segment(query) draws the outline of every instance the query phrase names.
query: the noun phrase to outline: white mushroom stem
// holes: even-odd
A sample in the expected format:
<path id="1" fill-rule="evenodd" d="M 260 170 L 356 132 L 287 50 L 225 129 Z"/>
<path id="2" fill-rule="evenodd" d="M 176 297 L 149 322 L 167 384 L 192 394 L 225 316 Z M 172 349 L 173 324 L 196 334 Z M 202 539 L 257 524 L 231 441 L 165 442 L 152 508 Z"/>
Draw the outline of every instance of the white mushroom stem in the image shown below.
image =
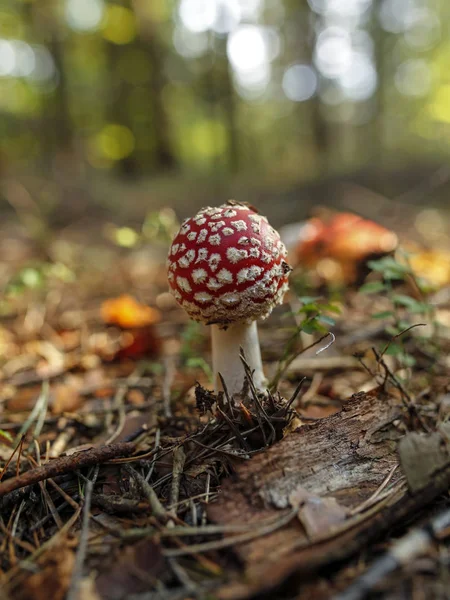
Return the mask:
<path id="1" fill-rule="evenodd" d="M 229 395 L 241 393 L 246 375 L 240 357 L 240 346 L 243 350 L 247 361 L 254 374 L 253 379 L 256 388 L 261 390 L 265 389 L 266 378 L 264 377 L 256 320 L 249 324 L 239 324 L 231 325 L 225 330 L 216 325 L 211 325 L 212 345 L 212 356 L 215 392 L 222 391 L 222 385 L 219 377 L 219 373 L 223 376 Z"/>

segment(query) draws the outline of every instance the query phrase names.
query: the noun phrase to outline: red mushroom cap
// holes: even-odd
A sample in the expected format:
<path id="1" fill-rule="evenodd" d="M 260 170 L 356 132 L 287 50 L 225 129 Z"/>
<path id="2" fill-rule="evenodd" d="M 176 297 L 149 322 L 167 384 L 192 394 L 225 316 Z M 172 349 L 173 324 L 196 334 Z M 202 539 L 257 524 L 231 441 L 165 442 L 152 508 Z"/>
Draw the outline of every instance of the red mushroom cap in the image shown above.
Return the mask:
<path id="1" fill-rule="evenodd" d="M 291 269 L 285 261 L 286 249 L 275 229 L 270 226 L 266 218 L 244 205 L 229 204 L 215 208 L 205 207 L 193 217 L 185 220 L 172 243 L 168 259 L 168 280 L 172 293 L 178 302 L 194 320 L 212 324 L 217 323 L 225 327 L 233 323 L 242 323 L 269 316 L 275 305 L 281 303 L 288 288 L 288 275 Z"/>

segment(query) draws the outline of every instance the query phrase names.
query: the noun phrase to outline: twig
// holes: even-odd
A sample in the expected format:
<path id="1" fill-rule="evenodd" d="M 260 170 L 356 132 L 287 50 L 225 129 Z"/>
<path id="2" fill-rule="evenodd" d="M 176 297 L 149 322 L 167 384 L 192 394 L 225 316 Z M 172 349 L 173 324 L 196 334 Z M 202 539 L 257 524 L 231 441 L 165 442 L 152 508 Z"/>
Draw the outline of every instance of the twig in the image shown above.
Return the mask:
<path id="1" fill-rule="evenodd" d="M 16 445 L 11 455 L 8 459 L 4 467 L 0 473 L 0 482 L 3 477 L 7 470 L 7 469 L 13 458 L 18 449 L 22 447 L 24 439 L 24 436 L 22 436 Z M 16 477 L 17 475 L 17 469 L 16 471 Z"/>
<path id="2" fill-rule="evenodd" d="M 107 445 L 113 443 L 119 436 L 123 429 L 125 425 L 126 419 L 126 415 L 124 405 L 124 399 L 130 387 L 126 384 L 119 387 L 116 393 L 114 398 L 112 410 L 117 410 L 119 418 L 117 427 L 104 443 Z"/>
<path id="3" fill-rule="evenodd" d="M 208 470 L 206 478 L 205 493 L 206 493 L 205 498 L 205 502 L 206 506 L 209 502 L 210 498 L 210 491 L 211 475 L 209 471 Z M 206 510 L 203 512 L 202 519 L 202 525 L 206 524 L 207 515 Z"/>
<path id="4" fill-rule="evenodd" d="M 0 497 L 14 490 L 25 487 L 56 476 L 75 471 L 84 467 L 103 463 L 113 458 L 120 456 L 129 456 L 136 448 L 135 444 L 129 443 L 118 443 L 91 449 L 82 452 L 78 452 L 68 456 L 58 458 L 40 467 L 35 468 L 20 475 L 9 479 L 0 484 Z"/>
<path id="5" fill-rule="evenodd" d="M 450 526 L 450 508 L 433 518 L 423 527 L 414 529 L 392 544 L 390 550 L 374 561 L 372 565 L 344 591 L 334 596 L 334 600 L 362 600 L 382 581 L 395 570 L 409 563 L 426 552 L 434 542 L 442 538 L 440 534 L 449 535 L 449 531 L 445 532 Z"/>
<path id="6" fill-rule="evenodd" d="M 391 469 L 386 477 L 379 487 L 377 488 L 371 496 L 361 503 L 349 511 L 349 517 L 359 513 L 363 511 L 370 506 L 379 499 L 382 492 L 387 487 L 399 465 L 395 464 Z"/>
<path id="7" fill-rule="evenodd" d="M 180 485 L 186 458 L 184 451 L 183 446 L 179 446 L 174 449 L 173 454 L 173 469 L 171 490 L 170 499 L 170 505 L 169 510 L 172 515 L 176 516 L 177 510 L 177 504 L 179 499 Z"/>
<path id="8" fill-rule="evenodd" d="M 423 420 L 416 407 L 410 395 L 386 363 L 382 355 L 381 356 L 375 348 L 371 348 L 374 354 L 378 363 L 384 368 L 386 376 L 385 381 L 389 379 L 394 386 L 399 390 L 401 399 L 405 407 L 409 411 L 409 415 L 414 414 L 425 432 L 430 434 L 430 429 Z"/>
<path id="9" fill-rule="evenodd" d="M 185 589 L 189 596 L 196 591 L 197 587 L 194 583 L 189 577 L 186 572 L 181 566 L 174 558 L 168 559 L 169 564 L 173 571 L 175 575 Z"/>
<path id="10" fill-rule="evenodd" d="M 267 535 L 276 531 L 290 522 L 298 512 L 298 506 L 283 515 L 276 521 L 260 528 L 256 523 L 253 531 L 232 537 L 228 537 L 224 539 L 192 545 L 179 549 L 169 549 L 163 550 L 163 555 L 167 557 L 175 557 L 196 554 L 200 552 L 205 552 L 224 548 L 244 543 L 263 536 Z"/>
<path id="11" fill-rule="evenodd" d="M 426 323 L 418 323 L 410 326 L 396 334 L 391 337 L 388 342 L 384 348 L 381 352 L 381 358 L 386 353 L 392 342 L 411 330 L 417 327 L 424 326 L 426 326 Z"/>
<path id="12" fill-rule="evenodd" d="M 302 408 L 306 407 L 312 398 L 316 395 L 323 380 L 323 374 L 317 371 L 312 378 L 311 383 L 309 387 L 304 394 L 302 399 L 301 406 Z"/>
<path id="13" fill-rule="evenodd" d="M 42 389 L 30 414 L 19 430 L 18 436 L 25 435 L 35 419 L 38 419 L 35 429 L 39 435 L 39 430 L 43 425 L 45 421 L 45 416 L 47 408 L 49 392 L 49 383 L 47 379 L 42 382 Z M 45 415 L 42 418 L 42 413 Z"/>
<path id="14" fill-rule="evenodd" d="M 159 426 L 156 430 L 155 434 L 154 451 L 154 455 L 150 465 L 150 467 L 145 479 L 148 482 L 151 477 L 153 473 L 157 457 L 157 453 L 159 449 L 160 439 L 160 430 Z"/>
<path id="15" fill-rule="evenodd" d="M 222 411 L 220 407 L 216 407 L 218 412 L 225 420 L 228 424 L 231 430 L 239 441 L 242 447 L 246 451 L 250 451 L 250 446 L 242 435 L 238 428 L 228 416 L 225 411 Z"/>
<path id="16" fill-rule="evenodd" d="M 221 373 L 219 372 L 218 371 L 218 376 L 219 376 L 224 394 L 227 401 L 227 403 L 232 415 L 233 418 L 234 416 L 234 403 L 231 398 L 225 381 Z M 219 401 L 218 404 L 219 406 Z"/>
<path id="17" fill-rule="evenodd" d="M 280 362 L 276 373 L 270 382 L 268 387 L 272 390 L 276 388 L 280 379 L 289 367 L 293 361 L 297 358 L 302 354 L 321 343 L 324 339 L 331 335 L 332 337 L 331 342 L 318 351 L 321 352 L 327 349 L 335 340 L 334 334 L 327 333 L 309 345 L 303 348 L 299 351 L 294 353 L 289 357 L 284 360 L 284 362 Z M 300 332 L 296 332 L 293 338 L 294 340 Z M 313 361 L 316 359 L 312 359 Z"/>
<path id="18" fill-rule="evenodd" d="M 57 543 L 62 537 L 68 533 L 79 517 L 81 510 L 81 506 L 56 534 L 44 543 L 32 554 L 14 568 L 9 570 L 5 578 L 2 582 L 2 591 L 6 591 L 6 583 L 11 581 L 20 571 L 20 570 L 32 566 L 36 560 L 40 556 L 47 550 Z"/>
<path id="19" fill-rule="evenodd" d="M 161 503 L 156 494 L 154 490 L 146 480 L 134 469 L 130 465 L 126 464 L 124 467 L 125 471 L 129 473 L 135 480 L 138 484 L 140 488 L 142 493 L 148 501 L 151 507 L 154 516 L 161 520 L 162 522 L 166 521 L 168 516 L 166 510 Z"/>
<path id="20" fill-rule="evenodd" d="M 287 403 L 285 408 L 283 410 L 283 414 L 287 415 L 289 410 L 290 410 L 291 406 L 296 399 L 301 390 L 302 386 L 306 379 L 306 377 L 303 377 L 297 385 L 291 397 Z"/>
<path id="21" fill-rule="evenodd" d="M 92 493 L 94 486 L 94 481 L 89 481 L 86 483 L 85 496 L 83 507 L 83 513 L 81 529 L 78 548 L 76 555 L 70 586 L 65 600 L 77 600 L 80 580 L 82 575 L 83 566 L 86 555 L 88 541 L 90 512 Z"/>
<path id="22" fill-rule="evenodd" d="M 171 388 L 174 378 L 175 374 L 175 370 L 174 359 L 172 356 L 166 356 L 164 360 L 164 376 L 162 386 L 162 392 L 164 412 L 164 416 L 168 418 L 172 416 L 171 403 Z"/>
<path id="23" fill-rule="evenodd" d="M 243 364 L 245 372 L 250 389 L 258 414 L 258 422 L 260 419 L 259 413 L 262 414 L 269 427 L 271 431 L 271 436 L 269 440 L 267 440 L 264 428 L 260 422 L 260 427 L 262 432 L 264 443 L 267 447 L 272 442 L 276 440 L 276 434 L 275 429 L 261 403 L 259 400 L 257 391 L 255 385 L 253 381 L 253 374 L 249 364 L 246 360 L 245 354 L 242 348 L 240 348 L 240 358 Z"/>

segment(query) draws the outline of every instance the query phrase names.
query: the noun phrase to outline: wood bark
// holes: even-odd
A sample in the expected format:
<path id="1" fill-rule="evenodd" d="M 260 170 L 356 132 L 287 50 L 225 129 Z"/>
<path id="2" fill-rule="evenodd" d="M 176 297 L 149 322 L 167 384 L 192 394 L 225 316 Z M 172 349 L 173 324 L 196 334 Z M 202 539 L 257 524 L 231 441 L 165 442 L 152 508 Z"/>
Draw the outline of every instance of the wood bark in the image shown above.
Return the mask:
<path id="1" fill-rule="evenodd" d="M 259 522 L 292 505 L 294 495 L 310 494 L 317 503 L 331 501 L 349 512 L 371 497 L 398 463 L 397 442 L 404 434 L 404 409 L 396 398 L 390 397 L 378 390 L 366 394 L 362 393 L 353 396 L 345 403 L 341 412 L 310 425 L 304 425 L 272 447 L 241 466 L 233 478 L 224 484 L 219 501 L 208 508 L 209 517 L 215 522 L 223 524 L 252 522 L 257 530 Z M 221 589 L 218 598 L 244 598 L 273 589 L 294 573 L 305 583 L 319 569 L 347 558 L 381 535 L 385 531 L 432 500 L 449 485 L 450 469 L 448 465 L 433 480 L 428 487 L 415 494 L 409 493 L 400 469 L 396 470 L 389 484 L 396 489 L 380 509 L 358 516 L 351 527 L 345 526 L 350 516 L 340 524 L 341 528 L 325 527 L 317 537 L 308 537 L 299 510 L 299 517 L 278 531 L 232 548 L 244 564 L 245 576 Z"/>

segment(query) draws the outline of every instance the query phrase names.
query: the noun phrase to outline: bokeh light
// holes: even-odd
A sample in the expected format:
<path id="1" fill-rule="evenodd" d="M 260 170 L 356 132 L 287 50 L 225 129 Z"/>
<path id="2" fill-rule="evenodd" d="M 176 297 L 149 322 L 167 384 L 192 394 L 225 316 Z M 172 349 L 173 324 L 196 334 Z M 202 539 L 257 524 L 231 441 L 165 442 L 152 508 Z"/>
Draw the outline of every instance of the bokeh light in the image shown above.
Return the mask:
<path id="1" fill-rule="evenodd" d="M 339 76 L 339 84 L 343 90 L 346 97 L 353 101 L 364 101 L 371 97 L 375 91 L 377 86 L 377 75 L 376 70 L 370 58 L 365 54 L 352 52 L 350 63 L 345 71 Z"/>
<path id="2" fill-rule="evenodd" d="M 395 76 L 395 84 L 399 92 L 407 96 L 418 97 L 425 96 L 430 90 L 432 82 L 432 76 L 430 68 L 426 60 L 422 59 L 409 59 L 398 66 Z"/>
<path id="3" fill-rule="evenodd" d="M 282 83 L 283 90 L 287 98 L 296 102 L 301 102 L 310 99 L 316 92 L 318 85 L 318 80 L 316 72 L 311 66 L 303 64 L 294 64 L 287 68 L 283 76 Z"/>
<path id="4" fill-rule="evenodd" d="M 94 138 L 94 146 L 99 156 L 114 161 L 120 160 L 130 155 L 135 146 L 135 141 L 133 133 L 128 128 L 121 125 L 113 124 L 107 124 Z"/>
<path id="5" fill-rule="evenodd" d="M 351 63 L 352 57 L 352 48 L 350 35 L 348 31 L 341 27 L 331 26 L 320 32 L 317 39 L 314 58 L 315 63 L 320 73 L 326 77 L 333 78 L 344 74 L 348 69 Z"/>
<path id="6" fill-rule="evenodd" d="M 173 35 L 173 40 L 174 46 L 178 53 L 184 57 L 189 59 L 202 57 L 207 52 L 210 46 L 208 34 L 205 32 L 196 33 L 182 25 L 180 25 L 175 28 Z"/>
<path id="7" fill-rule="evenodd" d="M 412 11 L 409 28 L 405 31 L 404 36 L 406 42 L 411 48 L 423 51 L 432 48 L 439 42 L 441 35 L 441 27 L 439 19 L 436 13 L 432 10 L 426 7 L 421 7 Z"/>
<path id="8" fill-rule="evenodd" d="M 70 28 L 76 31 L 83 32 L 90 32 L 96 30 L 99 26 L 104 15 L 105 6 L 103 0 L 66 0 L 65 13 L 66 20 Z"/>
<path id="9" fill-rule="evenodd" d="M 16 58 L 14 50 L 12 43 L 8 40 L 3 40 L 3 38 L 0 42 L 0 76 L 5 76 L 12 75 L 14 71 L 16 64 Z"/>
<path id="10" fill-rule="evenodd" d="M 179 8 L 179 16 L 185 28 L 195 33 L 199 33 L 207 31 L 213 27 L 217 16 L 217 5 L 215 0 L 181 0 Z"/>
<path id="11" fill-rule="evenodd" d="M 412 24 L 414 20 L 414 13 L 416 9 L 416 0 L 382 0 L 379 10 L 379 20 L 382 27 L 385 31 L 398 34 L 407 30 Z"/>
<path id="12" fill-rule="evenodd" d="M 120 45 L 128 44 L 135 38 L 137 33 L 135 16 L 132 10 L 119 5 L 108 5 L 103 23 L 103 28 L 102 32 L 105 39 L 115 44 Z"/>

